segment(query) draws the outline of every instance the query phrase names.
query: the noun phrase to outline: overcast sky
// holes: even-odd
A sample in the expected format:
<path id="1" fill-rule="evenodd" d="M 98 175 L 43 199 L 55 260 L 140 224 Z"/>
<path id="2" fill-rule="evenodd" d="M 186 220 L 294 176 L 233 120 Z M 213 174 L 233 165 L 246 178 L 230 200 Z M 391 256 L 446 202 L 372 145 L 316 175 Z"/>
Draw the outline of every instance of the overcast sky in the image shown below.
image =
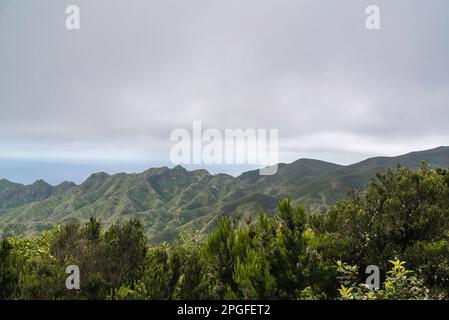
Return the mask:
<path id="1" fill-rule="evenodd" d="M 68 179 L 80 182 L 92 171 L 138 171 L 152 166 L 169 165 L 170 132 L 177 128 L 191 129 L 193 120 L 201 120 L 205 128 L 272 128 L 279 129 L 281 162 L 289 162 L 302 157 L 316 158 L 343 164 L 353 163 L 375 155 L 395 155 L 449 144 L 449 2 L 445 0 L 416 1 L 406 0 L 303 1 L 299 0 L 118 0 L 54 1 L 46 0 L 0 0 L 0 177 L 28 183 L 41 177 L 53 183 Z M 70 4 L 79 5 L 81 12 L 81 30 L 71 32 L 65 28 L 65 7 Z M 370 31 L 365 28 L 366 6 L 373 3 L 380 7 L 381 30 Z M 242 168 L 229 166 L 219 170 L 236 174 Z"/>

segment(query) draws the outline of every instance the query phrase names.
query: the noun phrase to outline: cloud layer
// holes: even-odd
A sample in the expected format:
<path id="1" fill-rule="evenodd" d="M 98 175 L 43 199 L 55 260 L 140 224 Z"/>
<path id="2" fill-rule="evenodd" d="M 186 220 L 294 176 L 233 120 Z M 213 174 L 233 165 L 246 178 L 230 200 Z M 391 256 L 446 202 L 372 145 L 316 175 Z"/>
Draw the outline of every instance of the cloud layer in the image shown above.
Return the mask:
<path id="1" fill-rule="evenodd" d="M 341 163 L 353 162 L 368 156 L 380 154 L 390 155 L 449 144 L 449 16 L 449 3 L 444 0 L 420 1 L 361 1 L 239 0 L 215 1 L 201 0 L 105 1 L 37 1 L 2 1 L 0 11 L 0 159 L 77 161 L 97 160 L 167 162 L 171 145 L 168 137 L 174 128 L 191 128 L 193 120 L 201 120 L 207 128 L 279 128 L 282 161 L 290 161 L 303 156 L 320 158 Z M 381 9 L 381 31 L 368 31 L 365 27 L 365 7 L 375 2 Z M 70 4 L 78 4 L 81 11 L 81 28 L 78 32 L 65 30 L 65 7 Z"/>

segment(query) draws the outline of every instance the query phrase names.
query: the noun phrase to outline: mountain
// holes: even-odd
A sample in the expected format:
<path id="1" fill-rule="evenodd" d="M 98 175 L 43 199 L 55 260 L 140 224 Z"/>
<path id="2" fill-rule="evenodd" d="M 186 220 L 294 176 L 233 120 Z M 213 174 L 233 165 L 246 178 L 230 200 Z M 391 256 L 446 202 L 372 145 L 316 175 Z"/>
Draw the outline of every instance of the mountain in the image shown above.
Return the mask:
<path id="1" fill-rule="evenodd" d="M 71 189 L 76 186 L 73 182 L 68 182 L 66 181 L 58 185 L 53 187 L 43 180 L 39 180 L 30 185 L 24 185 L 11 182 L 5 179 L 0 179 L 0 209 L 5 209 L 12 208 L 33 202 L 44 200 L 52 196 L 59 195 L 69 191 Z"/>
<path id="2" fill-rule="evenodd" d="M 73 220 L 84 222 L 92 216 L 99 218 L 106 226 L 118 220 L 138 217 L 144 224 L 145 231 L 152 242 L 173 241 L 183 229 L 199 230 L 204 234 L 213 228 L 218 217 L 222 214 L 234 215 L 246 222 L 255 220 L 260 209 L 273 214 L 280 198 L 290 196 L 295 203 L 302 203 L 309 211 L 324 212 L 337 201 L 344 198 L 349 188 L 363 190 L 376 173 L 400 164 L 412 168 L 418 168 L 423 160 L 434 167 L 449 167 L 449 147 L 441 147 L 435 149 L 411 153 L 396 157 L 377 157 L 347 166 L 311 159 L 301 159 L 289 164 L 280 164 L 276 176 L 260 176 L 258 170 L 248 171 L 237 177 L 224 174 L 211 174 L 205 170 L 186 171 L 182 166 L 153 168 L 141 173 L 131 174 L 122 173 L 111 175 L 104 172 L 93 174 L 79 186 L 67 181 L 54 187 L 41 180 L 26 186 L 0 179 L 0 235 L 33 235 L 49 229 L 54 225 Z"/>
<path id="3" fill-rule="evenodd" d="M 366 188 L 369 181 L 374 178 L 377 172 L 382 172 L 389 168 L 395 168 L 398 164 L 413 169 L 418 169 L 423 161 L 432 167 L 449 168 L 449 147 L 441 147 L 430 150 L 410 153 L 396 157 L 377 157 L 368 159 L 358 163 L 342 167 L 316 180 L 300 189 L 299 193 L 301 194 L 300 200 L 310 209 L 317 211 L 323 211 L 327 209 L 329 204 L 333 204 L 337 201 L 345 197 L 348 189 L 355 189 L 362 191 Z"/>

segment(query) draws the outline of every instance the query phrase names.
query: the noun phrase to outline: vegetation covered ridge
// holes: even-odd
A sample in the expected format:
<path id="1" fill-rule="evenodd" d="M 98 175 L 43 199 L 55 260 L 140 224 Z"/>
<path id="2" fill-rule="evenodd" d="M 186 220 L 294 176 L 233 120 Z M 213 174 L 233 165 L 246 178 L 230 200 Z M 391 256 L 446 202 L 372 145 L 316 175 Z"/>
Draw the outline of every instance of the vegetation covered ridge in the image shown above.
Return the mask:
<path id="1" fill-rule="evenodd" d="M 136 218 L 143 224 L 143 231 L 153 245 L 166 241 L 172 243 L 179 239 L 182 232 L 187 229 L 199 230 L 203 238 L 216 227 L 219 217 L 224 214 L 233 217 L 239 217 L 241 221 L 256 221 L 260 210 L 271 216 L 276 214 L 278 201 L 289 196 L 293 206 L 302 205 L 307 212 L 325 213 L 340 200 L 345 199 L 348 188 L 365 191 L 370 180 L 379 172 L 395 167 L 399 163 L 405 167 L 418 170 L 422 160 L 434 168 L 449 168 L 449 147 L 441 147 L 435 149 L 410 153 L 396 157 L 381 157 L 371 158 L 355 164 L 343 166 L 313 159 L 300 159 L 288 164 L 280 164 L 277 174 L 270 176 L 261 176 L 258 170 L 246 172 L 237 177 L 221 174 L 214 175 L 204 170 L 189 171 L 179 165 L 171 169 L 166 167 L 149 169 L 141 173 L 131 174 L 121 173 L 113 175 L 102 173 L 93 174 L 79 186 L 67 182 L 53 188 L 42 180 L 28 186 L 11 183 L 5 180 L 0 180 L 0 238 L 18 235 L 31 237 L 70 221 L 77 221 L 83 224 L 88 222 L 91 216 L 102 221 L 102 227 L 106 228 L 117 222 Z"/>
<path id="2" fill-rule="evenodd" d="M 214 230 L 203 239 L 198 233 L 183 232 L 180 240 L 173 243 L 150 244 L 144 232 L 142 223 L 136 219 L 112 223 L 106 230 L 100 230 L 100 220 L 93 218 L 83 225 L 73 222 L 59 226 L 36 237 L 27 238 L 14 236 L 3 239 L 0 244 L 0 299 L 449 299 L 449 171 L 442 169 L 435 169 L 423 164 L 419 170 L 398 167 L 379 174 L 369 184 L 365 193 L 354 192 L 345 200 L 340 201 L 325 214 L 307 213 L 304 207 L 293 205 L 290 199 L 280 200 L 276 216 L 260 213 L 257 224 L 245 224 L 227 215 L 220 216 Z M 372 291 L 365 283 L 365 268 L 370 265 L 378 266 L 381 274 L 380 288 Z M 68 290 L 65 284 L 67 275 L 65 271 L 68 265 L 77 265 L 80 271 L 80 290 Z"/>

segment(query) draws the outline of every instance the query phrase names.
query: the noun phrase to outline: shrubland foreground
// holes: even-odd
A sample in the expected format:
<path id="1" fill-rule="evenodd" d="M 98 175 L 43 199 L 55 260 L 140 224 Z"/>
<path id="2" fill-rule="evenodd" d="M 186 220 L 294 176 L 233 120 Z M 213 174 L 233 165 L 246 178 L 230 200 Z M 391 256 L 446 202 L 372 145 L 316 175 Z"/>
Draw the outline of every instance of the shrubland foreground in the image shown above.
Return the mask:
<path id="1" fill-rule="evenodd" d="M 93 219 L 83 226 L 73 223 L 57 227 L 34 238 L 12 237 L 1 240 L 0 248 L 0 299 L 449 299 L 449 171 L 441 169 L 434 170 L 424 164 L 418 171 L 401 167 L 378 174 L 364 193 L 351 192 L 346 200 L 339 202 L 325 214 L 309 214 L 301 207 L 294 208 L 288 199 L 280 201 L 276 217 L 261 213 L 256 224 L 245 224 L 240 221 L 223 215 L 214 231 L 205 237 L 192 233 L 184 233 L 177 244 L 150 245 L 138 220 L 115 223 L 102 232 L 99 220 Z M 377 265 L 381 273 L 380 290 L 370 290 L 365 284 L 367 265 Z M 80 272 L 80 290 L 67 290 L 65 283 L 68 276 L 65 272 L 68 265 L 78 265 Z"/>

